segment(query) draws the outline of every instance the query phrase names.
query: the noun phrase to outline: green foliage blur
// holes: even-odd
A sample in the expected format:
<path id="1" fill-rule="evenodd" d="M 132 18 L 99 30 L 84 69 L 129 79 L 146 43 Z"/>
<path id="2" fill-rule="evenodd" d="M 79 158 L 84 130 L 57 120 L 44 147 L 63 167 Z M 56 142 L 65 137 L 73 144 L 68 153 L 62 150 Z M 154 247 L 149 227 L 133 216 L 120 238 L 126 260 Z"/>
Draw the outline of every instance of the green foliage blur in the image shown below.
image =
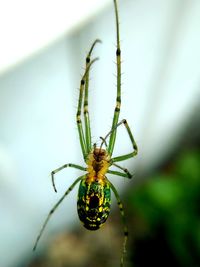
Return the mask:
<path id="1" fill-rule="evenodd" d="M 177 156 L 169 161 L 160 171 L 150 177 L 147 182 L 139 186 L 136 190 L 129 192 L 128 198 L 129 206 L 129 215 L 132 218 L 129 227 L 133 236 L 131 243 L 131 261 L 136 267 L 151 266 L 196 266 L 200 266 L 200 154 L 198 149 L 189 149 L 183 151 Z"/>

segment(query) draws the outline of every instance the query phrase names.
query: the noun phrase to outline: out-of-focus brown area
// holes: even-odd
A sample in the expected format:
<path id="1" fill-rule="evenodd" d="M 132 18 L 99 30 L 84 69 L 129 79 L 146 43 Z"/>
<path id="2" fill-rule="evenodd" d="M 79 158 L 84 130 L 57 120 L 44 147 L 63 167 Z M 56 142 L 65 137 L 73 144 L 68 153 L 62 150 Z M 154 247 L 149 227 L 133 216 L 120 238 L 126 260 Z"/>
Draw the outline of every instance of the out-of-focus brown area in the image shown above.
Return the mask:
<path id="1" fill-rule="evenodd" d="M 71 232 L 60 234 L 55 238 L 53 238 L 47 249 L 32 262 L 27 267 L 55 267 L 53 266 L 62 267 L 81 267 L 90 267 L 94 266 L 98 267 L 103 266 L 115 266 L 119 265 L 121 248 L 123 240 L 123 230 L 122 225 L 120 221 L 120 217 L 114 221 L 115 213 L 98 231 L 89 231 L 85 229 L 80 225 L 80 228 Z"/>

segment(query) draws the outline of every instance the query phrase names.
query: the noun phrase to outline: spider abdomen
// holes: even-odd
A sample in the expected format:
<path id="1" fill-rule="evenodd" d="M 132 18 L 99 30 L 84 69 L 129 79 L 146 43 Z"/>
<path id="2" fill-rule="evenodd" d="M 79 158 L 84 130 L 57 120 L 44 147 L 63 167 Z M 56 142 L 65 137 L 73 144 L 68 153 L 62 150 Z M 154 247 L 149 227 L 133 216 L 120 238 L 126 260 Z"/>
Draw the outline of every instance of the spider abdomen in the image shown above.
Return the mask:
<path id="1" fill-rule="evenodd" d="M 96 230 L 100 228 L 103 223 L 107 220 L 110 210 L 111 195 L 109 183 L 106 182 L 103 184 L 96 181 L 89 183 L 85 180 L 82 180 L 79 187 L 77 206 L 78 214 L 79 218 L 83 224 L 86 229 L 91 230 Z"/>

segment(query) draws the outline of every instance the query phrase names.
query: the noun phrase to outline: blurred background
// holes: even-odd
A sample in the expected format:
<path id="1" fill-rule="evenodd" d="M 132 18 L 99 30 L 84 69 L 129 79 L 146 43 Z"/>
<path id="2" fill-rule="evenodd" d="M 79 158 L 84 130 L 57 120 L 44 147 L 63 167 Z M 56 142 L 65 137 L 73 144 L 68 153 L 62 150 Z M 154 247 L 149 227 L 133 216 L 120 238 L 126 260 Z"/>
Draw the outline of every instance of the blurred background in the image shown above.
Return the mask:
<path id="1" fill-rule="evenodd" d="M 114 195 L 111 214 L 107 222 L 99 231 L 91 232 L 83 228 L 78 219 L 76 208 L 77 187 L 72 191 L 52 217 L 41 239 L 36 252 L 32 252 L 33 245 L 43 222 L 51 208 L 81 172 L 73 169 L 64 170 L 56 176 L 57 194 L 52 190 L 50 172 L 66 163 L 76 163 L 84 166 L 78 136 L 75 119 L 80 78 L 84 70 L 85 57 L 90 46 L 97 37 L 103 42 L 95 48 L 94 55 L 101 59 L 93 65 L 91 73 L 89 103 L 93 142 L 100 142 L 99 136 L 103 136 L 110 130 L 116 97 L 116 81 L 115 50 L 116 38 L 114 10 L 112 0 L 79 1 L 29 1 L 19 0 L 14 3 L 10 0 L 1 2 L 0 17 L 1 42 L 0 47 L 0 177 L 0 267 L 51 267 L 118 266 L 123 238 L 123 227 Z M 200 266 L 200 150 L 200 6 L 200 2 L 196 0 L 120 0 L 119 6 L 122 59 L 122 108 L 120 117 L 128 120 L 139 148 L 138 156 L 121 164 L 134 174 L 134 179 L 130 180 L 108 175 L 108 177 L 116 187 L 124 204 L 130 234 L 127 249 L 126 266 L 142 267 L 147 265 L 160 266 Z M 119 155 L 131 151 L 131 144 L 123 126 L 118 131 L 114 155 Z"/>

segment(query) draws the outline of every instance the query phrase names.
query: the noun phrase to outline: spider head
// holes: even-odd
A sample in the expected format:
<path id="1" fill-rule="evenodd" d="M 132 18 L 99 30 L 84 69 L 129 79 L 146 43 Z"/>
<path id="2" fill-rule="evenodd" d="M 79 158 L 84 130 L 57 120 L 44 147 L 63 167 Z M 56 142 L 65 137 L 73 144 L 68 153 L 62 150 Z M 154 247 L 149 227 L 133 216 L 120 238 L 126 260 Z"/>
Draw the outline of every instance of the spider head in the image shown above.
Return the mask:
<path id="1" fill-rule="evenodd" d="M 106 159 L 107 155 L 107 154 L 106 150 L 105 150 L 101 148 L 96 148 L 95 146 L 93 153 L 95 161 L 99 162 Z"/>

